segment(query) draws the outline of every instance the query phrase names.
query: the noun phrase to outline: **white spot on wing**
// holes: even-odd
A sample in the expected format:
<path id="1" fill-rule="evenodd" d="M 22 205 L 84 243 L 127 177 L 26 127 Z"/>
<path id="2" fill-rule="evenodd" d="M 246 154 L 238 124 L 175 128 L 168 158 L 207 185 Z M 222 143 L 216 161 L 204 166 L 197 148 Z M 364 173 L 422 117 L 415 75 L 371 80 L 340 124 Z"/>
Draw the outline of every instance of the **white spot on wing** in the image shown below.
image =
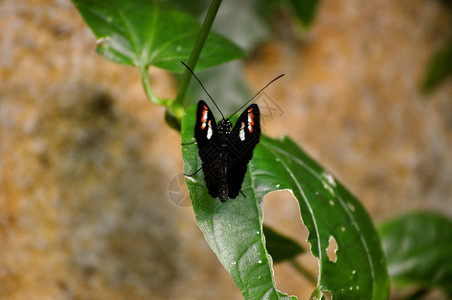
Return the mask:
<path id="1" fill-rule="evenodd" d="M 245 140 L 245 133 L 244 129 L 241 129 L 239 133 L 240 140 L 243 141 Z"/>
<path id="2" fill-rule="evenodd" d="M 244 132 L 245 125 L 243 121 L 241 124 L 241 125 L 239 133 L 239 137 L 241 141 L 244 141 L 245 139 L 245 130 Z"/>
<path id="3" fill-rule="evenodd" d="M 211 127 L 209 125 L 207 133 L 207 139 L 209 139 L 209 141 L 212 136 L 213 132 Z"/>

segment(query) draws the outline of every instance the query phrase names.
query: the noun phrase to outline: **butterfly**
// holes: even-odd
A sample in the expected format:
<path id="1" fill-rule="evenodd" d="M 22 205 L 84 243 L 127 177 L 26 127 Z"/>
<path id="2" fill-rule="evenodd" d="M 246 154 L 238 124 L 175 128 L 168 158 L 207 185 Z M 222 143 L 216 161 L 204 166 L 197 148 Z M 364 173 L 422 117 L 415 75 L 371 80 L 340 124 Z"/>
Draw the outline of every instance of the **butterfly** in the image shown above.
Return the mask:
<path id="1" fill-rule="evenodd" d="M 202 168 L 207 189 L 211 197 L 216 198 L 218 196 L 221 202 L 226 202 L 227 198 L 235 199 L 239 194 L 247 170 L 247 166 L 253 155 L 253 151 L 255 147 L 259 142 L 261 132 L 260 123 L 260 112 L 257 104 L 252 104 L 246 108 L 237 120 L 233 128 L 229 119 L 224 118 L 218 122 L 217 126 L 214 116 L 207 104 L 202 100 L 198 102 L 196 117 L 195 138 L 197 143 L 202 164 Z"/>
<path id="2" fill-rule="evenodd" d="M 183 61 L 182 63 L 194 76 L 220 113 L 223 117 L 217 124 L 213 114 L 206 102 L 202 100 L 198 101 L 196 116 L 196 122 L 194 130 L 195 139 L 198 147 L 198 153 L 201 160 L 206 186 L 210 196 L 213 198 L 219 197 L 220 201 L 224 203 L 228 198 L 235 199 L 241 191 L 242 186 L 247 169 L 247 165 L 253 156 L 253 150 L 259 142 L 261 133 L 260 120 L 260 111 L 257 104 L 251 104 L 242 112 L 232 127 L 231 117 L 225 118 L 223 114 L 215 102 L 194 73 Z M 239 111 L 256 97 L 270 84 L 284 75 L 283 73 L 271 81 L 250 99 L 237 111 L 233 115 Z"/>

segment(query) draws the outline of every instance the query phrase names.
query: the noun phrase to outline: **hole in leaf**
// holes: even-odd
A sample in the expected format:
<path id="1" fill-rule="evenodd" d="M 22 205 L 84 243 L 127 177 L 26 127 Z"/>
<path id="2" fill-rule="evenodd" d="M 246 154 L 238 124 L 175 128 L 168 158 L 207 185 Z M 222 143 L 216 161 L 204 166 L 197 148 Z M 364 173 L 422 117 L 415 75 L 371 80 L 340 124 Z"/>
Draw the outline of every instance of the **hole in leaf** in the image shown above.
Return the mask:
<path id="1" fill-rule="evenodd" d="M 295 263 L 301 265 L 310 272 L 315 279 L 317 279 L 318 269 L 318 259 L 314 257 L 310 251 L 310 245 L 307 241 L 308 235 L 308 231 L 301 220 L 298 202 L 294 197 L 291 191 L 287 190 L 274 191 L 266 195 L 264 199 L 264 224 L 275 231 L 292 239 L 302 246 L 305 252 L 295 258 Z M 299 299 L 309 299 L 312 291 L 315 287 L 306 277 L 300 274 L 291 261 L 285 261 L 273 264 L 274 274 L 277 288 L 293 295 L 297 295 Z"/>
<path id="2" fill-rule="evenodd" d="M 332 236 L 330 236 L 329 240 L 329 244 L 327 248 L 326 249 L 327 254 L 330 261 L 335 263 L 337 260 L 336 252 L 338 248 L 335 238 Z"/>
<path id="3" fill-rule="evenodd" d="M 305 226 L 300 220 L 300 211 L 297 200 L 294 197 L 291 191 L 286 190 L 272 191 L 264 197 L 264 223 L 278 232 L 293 239 L 299 243 L 307 250 L 309 249 L 309 243 L 306 242 L 308 236 L 308 232 Z"/>
<path id="4" fill-rule="evenodd" d="M 332 293 L 330 291 L 324 290 L 326 291 L 322 291 L 322 293 L 326 300 L 332 300 L 333 298 Z"/>

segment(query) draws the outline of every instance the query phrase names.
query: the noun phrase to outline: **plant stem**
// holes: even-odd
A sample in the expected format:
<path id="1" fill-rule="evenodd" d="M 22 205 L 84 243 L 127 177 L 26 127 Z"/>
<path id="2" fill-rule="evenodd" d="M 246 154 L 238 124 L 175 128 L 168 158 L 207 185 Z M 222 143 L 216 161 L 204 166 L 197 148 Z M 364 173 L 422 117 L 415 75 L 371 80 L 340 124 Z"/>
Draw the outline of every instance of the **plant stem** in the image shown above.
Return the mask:
<path id="1" fill-rule="evenodd" d="M 289 262 L 299 273 L 309 280 L 312 284 L 316 285 L 317 283 L 317 281 L 314 275 L 312 274 L 300 264 L 294 259 L 291 259 Z"/>
<path id="2" fill-rule="evenodd" d="M 210 31 L 215 18 L 219 8 L 222 1 L 220 0 L 213 0 L 210 6 L 198 36 L 187 65 L 193 70 L 194 69 L 203 47 L 206 39 Z M 185 70 L 181 82 L 178 94 L 176 98 L 172 103 L 171 110 L 175 113 L 176 117 L 181 118 L 184 111 L 188 108 L 189 104 L 185 99 L 185 94 L 192 76 L 188 70 Z"/>
<path id="3" fill-rule="evenodd" d="M 153 92 L 151 88 L 148 71 L 147 72 L 147 67 L 141 67 L 140 70 L 140 75 L 143 87 L 146 95 L 149 100 L 158 105 L 166 105 L 168 104 L 168 100 L 158 98 Z"/>

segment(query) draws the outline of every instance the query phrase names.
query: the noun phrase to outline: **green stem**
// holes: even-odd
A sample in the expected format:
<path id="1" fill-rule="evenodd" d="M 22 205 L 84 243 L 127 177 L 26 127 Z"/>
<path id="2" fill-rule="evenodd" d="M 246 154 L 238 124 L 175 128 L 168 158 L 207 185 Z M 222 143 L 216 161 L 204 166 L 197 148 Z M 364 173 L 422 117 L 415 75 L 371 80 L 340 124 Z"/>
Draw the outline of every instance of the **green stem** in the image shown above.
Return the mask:
<path id="1" fill-rule="evenodd" d="M 156 96 L 153 92 L 151 88 L 151 86 L 149 76 L 147 69 L 147 67 L 141 67 L 140 70 L 140 75 L 143 87 L 146 95 L 149 100 L 158 105 L 164 105 L 164 106 L 168 105 L 168 100 L 166 99 L 161 99 Z"/>
<path id="2" fill-rule="evenodd" d="M 220 0 L 213 0 L 208 11 L 198 36 L 187 65 L 193 70 L 197 62 L 205 42 L 210 31 L 215 18 L 219 8 L 222 1 Z M 183 75 L 178 94 L 176 98 L 171 105 L 171 109 L 178 118 L 182 118 L 183 114 L 188 107 L 190 103 L 185 100 L 185 94 L 192 76 L 188 70 L 185 70 Z"/>
<path id="3" fill-rule="evenodd" d="M 292 259 L 289 261 L 294 268 L 302 275 L 309 280 L 312 284 L 316 285 L 317 283 L 317 281 L 314 275 L 311 273 L 294 259 Z"/>

